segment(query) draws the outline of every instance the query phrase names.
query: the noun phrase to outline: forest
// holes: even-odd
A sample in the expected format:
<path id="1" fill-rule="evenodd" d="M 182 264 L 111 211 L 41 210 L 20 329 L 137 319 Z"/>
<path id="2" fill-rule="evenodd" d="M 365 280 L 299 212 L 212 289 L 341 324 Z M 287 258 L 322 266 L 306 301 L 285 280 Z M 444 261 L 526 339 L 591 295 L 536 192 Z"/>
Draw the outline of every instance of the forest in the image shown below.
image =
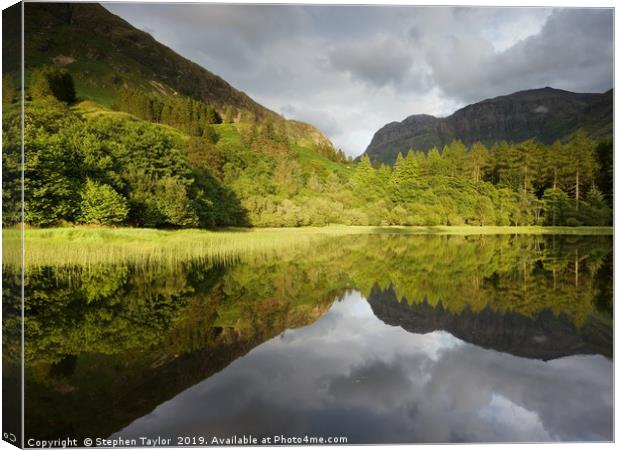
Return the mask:
<path id="1" fill-rule="evenodd" d="M 62 69 L 41 68 L 32 74 L 25 109 L 25 222 L 42 227 L 70 224 L 176 228 L 210 228 L 228 226 L 287 227 L 332 225 L 489 225 L 522 226 L 526 225 L 577 226 L 611 225 L 613 197 L 612 142 L 595 142 L 581 129 L 568 139 L 545 146 L 533 138 L 519 143 L 498 142 L 489 147 L 477 142 L 468 147 L 459 141 L 425 152 L 404 148 L 393 167 L 375 164 L 364 156 L 357 164 L 329 145 L 293 140 L 284 120 L 262 119 L 228 108 L 218 110 L 213 106 L 196 100 L 121 90 L 113 109 L 87 112 L 76 97 L 70 74 Z M 3 165 L 4 225 L 20 222 L 20 108 L 13 89 L 8 86 L 3 97 L 5 135 Z"/>

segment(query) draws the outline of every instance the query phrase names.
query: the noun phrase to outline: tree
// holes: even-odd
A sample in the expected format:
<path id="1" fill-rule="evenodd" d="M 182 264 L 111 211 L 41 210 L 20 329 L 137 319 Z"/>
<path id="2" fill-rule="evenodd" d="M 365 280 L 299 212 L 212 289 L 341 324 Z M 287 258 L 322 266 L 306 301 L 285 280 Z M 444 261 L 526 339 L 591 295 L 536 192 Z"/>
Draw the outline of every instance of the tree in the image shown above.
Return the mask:
<path id="1" fill-rule="evenodd" d="M 443 174 L 444 170 L 445 162 L 442 156 L 437 148 L 433 147 L 428 153 L 427 158 L 427 167 L 428 175 L 432 177 L 437 175 Z"/>
<path id="2" fill-rule="evenodd" d="M 529 139 L 512 147 L 510 154 L 510 164 L 511 166 L 509 170 L 513 173 L 512 177 L 518 179 L 520 185 L 526 198 L 532 189 L 532 181 L 535 177 L 535 171 L 538 170 L 539 153 L 541 149 L 540 144 L 534 139 Z"/>
<path id="3" fill-rule="evenodd" d="M 451 142 L 448 146 L 444 147 L 443 155 L 445 162 L 448 176 L 453 177 L 461 177 L 463 174 L 467 152 L 465 145 L 459 139 Z"/>
<path id="4" fill-rule="evenodd" d="M 482 179 L 485 171 L 489 164 L 489 153 L 486 147 L 481 142 L 475 142 L 465 157 L 465 169 L 471 179 L 474 183 L 479 183 Z"/>
<path id="5" fill-rule="evenodd" d="M 412 151 L 410 151 L 404 159 L 401 154 L 398 155 L 390 183 L 390 190 L 394 201 L 401 203 L 412 202 L 416 197 L 420 188 L 419 171 L 419 167 L 417 159 Z"/>
<path id="6" fill-rule="evenodd" d="M 33 99 L 40 99 L 53 97 L 60 101 L 68 103 L 72 103 L 76 101 L 76 96 L 73 79 L 67 70 L 51 67 L 45 67 L 35 70 L 32 74 L 30 85 L 30 94 Z"/>
<path id="7" fill-rule="evenodd" d="M 593 183 L 585 196 L 585 211 L 583 211 L 583 221 L 588 225 L 609 225 L 612 221 L 612 211 L 607 204 L 600 190 Z"/>
<path id="8" fill-rule="evenodd" d="M 595 152 L 595 145 L 583 129 L 579 129 L 575 133 L 570 143 L 571 151 L 571 157 L 567 167 L 573 176 L 573 187 L 575 198 L 575 208 L 579 210 L 580 190 L 582 186 L 590 184 L 592 181 L 595 173 L 598 169 L 598 165 Z"/>
<path id="9" fill-rule="evenodd" d="M 223 178 L 223 167 L 226 160 L 216 145 L 207 137 L 199 138 L 195 137 L 188 139 L 186 146 L 186 151 L 187 159 L 192 167 L 204 170 L 210 173 L 211 175 L 220 180 Z"/>
<path id="10" fill-rule="evenodd" d="M 599 168 L 595 183 L 600 189 L 602 194 L 608 205 L 608 206 L 613 207 L 613 175 L 614 171 L 613 164 L 613 141 L 609 140 L 598 143 L 596 151 Z"/>
<path id="11" fill-rule="evenodd" d="M 124 196 L 115 191 L 111 186 L 98 183 L 88 179 L 81 196 L 82 200 L 80 206 L 81 211 L 80 220 L 84 223 L 107 225 L 117 225 L 122 223 L 126 218 L 129 210 L 127 202 Z"/>
<path id="12" fill-rule="evenodd" d="M 219 138 L 214 128 L 214 127 L 209 124 L 206 124 L 202 131 L 202 137 L 206 139 L 208 141 L 213 144 L 216 144 L 219 139 Z"/>
<path id="13" fill-rule="evenodd" d="M 54 225 L 62 221 L 75 221 L 79 213 L 80 191 L 85 180 L 83 162 L 83 156 L 73 141 L 83 126 L 82 118 L 72 113 L 67 106 L 55 101 L 44 102 L 29 102 L 25 110 L 24 124 L 24 177 L 25 219 L 27 223 L 40 226 Z"/>
<path id="14" fill-rule="evenodd" d="M 570 159 L 570 155 L 566 152 L 568 147 L 559 141 L 555 141 L 544 153 L 542 160 L 542 169 L 543 177 L 547 185 L 550 184 L 553 189 L 557 189 L 564 184 L 563 181 L 566 175 L 566 169 Z"/>
<path id="15" fill-rule="evenodd" d="M 566 215 L 569 210 L 569 204 L 568 195 L 563 191 L 557 188 L 550 188 L 545 191 L 542 198 L 543 204 L 543 210 L 545 218 L 544 222 L 545 224 L 554 226 L 564 224 L 566 219 Z"/>
<path id="16" fill-rule="evenodd" d="M 8 74 L 4 74 L 2 80 L 2 105 L 6 106 L 12 103 L 17 95 L 17 93 L 14 82 L 12 76 Z"/>
<path id="17" fill-rule="evenodd" d="M 368 156 L 364 155 L 358 165 L 352 178 L 353 187 L 356 195 L 365 200 L 370 200 L 379 197 L 383 189 L 379 178 L 375 169 L 374 169 Z"/>
<path id="18" fill-rule="evenodd" d="M 182 181 L 174 177 L 167 176 L 157 181 L 156 194 L 156 204 L 164 219 L 164 224 L 179 227 L 193 227 L 199 225 L 198 218 L 192 205 L 186 187 Z"/>

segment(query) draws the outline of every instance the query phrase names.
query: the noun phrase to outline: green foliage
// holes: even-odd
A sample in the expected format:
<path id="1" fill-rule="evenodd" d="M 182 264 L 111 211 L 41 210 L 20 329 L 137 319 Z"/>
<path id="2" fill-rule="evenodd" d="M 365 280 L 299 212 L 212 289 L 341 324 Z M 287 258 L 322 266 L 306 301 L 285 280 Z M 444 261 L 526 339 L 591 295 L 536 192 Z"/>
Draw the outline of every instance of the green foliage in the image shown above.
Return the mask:
<path id="1" fill-rule="evenodd" d="M 566 223 L 567 217 L 570 211 L 570 204 L 567 193 L 557 188 L 548 188 L 544 193 L 542 198 L 544 205 L 545 224 L 548 225 L 555 226 L 560 223 Z"/>
<path id="2" fill-rule="evenodd" d="M 170 96 L 159 95 L 138 90 L 123 89 L 119 93 L 115 103 L 115 108 L 121 111 L 127 112 L 147 121 L 169 125 L 194 136 L 204 136 L 212 140 L 217 139 L 210 125 L 222 123 L 222 119 L 215 108 L 203 102 L 186 97 Z"/>
<path id="3" fill-rule="evenodd" d="M 31 101 L 26 105 L 25 124 L 25 221 L 33 225 L 48 226 L 66 222 L 84 221 L 88 223 L 125 224 L 154 227 L 165 226 L 180 227 L 213 226 L 246 223 L 238 199 L 212 175 L 218 169 L 211 160 L 189 162 L 184 142 L 175 135 L 158 126 L 122 117 L 100 116 L 85 119 L 56 100 Z M 4 197 L 9 200 L 10 210 L 4 218 L 6 224 L 18 221 L 18 200 L 20 196 L 18 131 L 17 116 L 7 113 L 4 124 L 12 131 L 3 161 L 7 176 L 4 182 Z M 199 138 L 209 146 L 213 145 L 204 138 Z M 96 196 L 103 196 L 99 205 Z"/>
<path id="4" fill-rule="evenodd" d="M 128 207 L 126 199 L 120 194 L 115 191 L 111 186 L 94 182 L 88 178 L 82 196 L 80 221 L 84 223 L 106 225 L 115 225 L 123 223 L 128 213 Z"/>
<path id="5" fill-rule="evenodd" d="M 613 208 L 613 172 L 614 168 L 613 163 L 613 142 L 611 140 L 602 142 L 597 145 L 596 154 L 599 165 L 599 169 L 595 178 L 595 185 L 599 187 L 604 198 L 607 204 L 610 208 Z"/>
<path id="6" fill-rule="evenodd" d="M 22 165 L 21 142 L 21 105 L 15 104 L 3 105 L 2 126 L 2 215 L 3 225 L 12 225 L 21 222 L 22 178 L 21 180 Z"/>
<path id="7" fill-rule="evenodd" d="M 121 224 L 148 227 L 212 227 L 230 225 L 289 227 L 333 224 L 362 225 L 451 225 L 608 225 L 612 217 L 607 198 L 595 182 L 606 182 L 609 172 L 602 173 L 592 141 L 580 131 L 572 141 L 545 146 L 533 139 L 515 144 L 503 142 L 489 150 L 478 142 L 469 149 L 457 140 L 440 151 L 434 148 L 427 154 L 414 150 L 398 157 L 395 166 L 374 166 L 366 156 L 355 166 L 335 161 L 340 158 L 330 148 L 302 147 L 293 143 L 284 122 L 268 119 L 251 123 L 217 124 L 206 123 L 193 137 L 175 132 L 166 127 L 114 113 L 94 114 L 84 117 L 53 100 L 29 102 L 26 110 L 26 221 L 32 224 L 45 226 L 82 220 L 81 193 L 88 180 L 109 187 L 127 200 L 128 212 Z M 19 200 L 19 145 L 16 137 L 8 139 L 4 167 L 6 175 L 4 198 L 7 203 L 5 224 L 19 221 Z M 18 134 L 17 116 L 7 115 L 6 128 Z M 198 102 L 174 99 L 186 107 L 190 117 Z M 138 108 L 143 97 L 153 110 L 153 96 L 137 96 L 134 106 Z M 181 114 L 176 123 L 196 123 Z M 206 109 L 195 117 L 207 118 Z M 583 196 L 583 189 L 591 189 L 591 194 Z M 571 158 L 579 150 L 582 155 Z"/>
<path id="8" fill-rule="evenodd" d="M 18 95 L 13 78 L 10 74 L 3 74 L 2 79 L 2 102 L 3 108 L 13 103 Z"/>
<path id="9" fill-rule="evenodd" d="M 53 67 L 44 66 L 32 72 L 29 90 L 30 96 L 34 99 L 43 99 L 51 97 L 63 102 L 72 103 L 76 101 L 76 94 L 73 79 L 67 70 Z"/>

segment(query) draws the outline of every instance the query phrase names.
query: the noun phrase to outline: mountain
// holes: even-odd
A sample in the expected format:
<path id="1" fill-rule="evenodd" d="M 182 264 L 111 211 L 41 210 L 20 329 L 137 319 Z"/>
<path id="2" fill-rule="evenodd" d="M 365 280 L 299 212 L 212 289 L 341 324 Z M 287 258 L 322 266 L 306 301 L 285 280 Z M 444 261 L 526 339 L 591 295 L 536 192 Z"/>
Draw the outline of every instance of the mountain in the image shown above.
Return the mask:
<path id="1" fill-rule="evenodd" d="M 376 132 L 365 152 L 373 161 L 392 163 L 399 152 L 405 153 L 411 148 L 426 151 L 433 147 L 440 148 L 458 138 L 468 145 L 476 141 L 480 141 L 488 145 L 504 140 L 514 142 L 518 142 L 534 137 L 545 143 L 550 143 L 558 139 L 566 138 L 578 128 L 583 128 L 594 138 L 600 140 L 611 138 L 613 131 L 613 89 L 601 94 L 591 93 L 577 93 L 546 87 L 545 88 L 522 91 L 486 100 L 467 106 L 444 118 L 440 118 L 423 114 L 409 116 L 401 122 L 393 122 L 386 125 Z"/>
<path id="2" fill-rule="evenodd" d="M 592 315 L 581 328 L 576 327 L 567 317 L 554 315 L 551 311 L 545 310 L 530 317 L 513 312 L 499 313 L 488 307 L 477 313 L 466 307 L 459 315 L 448 311 L 440 304 L 434 307 L 425 301 L 421 303 L 409 305 L 406 301 L 399 302 L 392 288 L 383 291 L 375 287 L 369 296 L 368 301 L 375 315 L 386 324 L 400 327 L 412 333 L 424 334 L 439 330 L 446 331 L 459 339 L 487 349 L 491 349 L 521 357 L 545 360 L 549 360 L 577 354 L 601 354 L 611 358 L 613 346 L 613 334 L 611 328 Z"/>
<path id="3" fill-rule="evenodd" d="M 223 79 L 158 42 L 148 33 L 141 31 L 96 3 L 27 3 L 24 14 L 26 79 L 33 69 L 45 65 L 61 66 L 67 69 L 73 77 L 78 97 L 93 100 L 104 106 L 111 106 L 121 89 L 130 88 L 163 95 L 188 97 L 206 102 L 222 113 L 226 107 L 235 108 L 238 117 L 247 112 L 258 121 L 266 120 L 281 121 L 282 117 L 235 88 Z M 295 121 L 286 121 L 293 136 L 303 135 L 317 144 L 332 144 L 316 127 Z M 19 59 L 10 54 L 6 56 L 10 66 L 4 68 L 4 72 L 17 72 Z M 4 23 L 19 24 L 19 8 L 7 12 Z M 5 48 L 20 49 L 16 43 Z"/>

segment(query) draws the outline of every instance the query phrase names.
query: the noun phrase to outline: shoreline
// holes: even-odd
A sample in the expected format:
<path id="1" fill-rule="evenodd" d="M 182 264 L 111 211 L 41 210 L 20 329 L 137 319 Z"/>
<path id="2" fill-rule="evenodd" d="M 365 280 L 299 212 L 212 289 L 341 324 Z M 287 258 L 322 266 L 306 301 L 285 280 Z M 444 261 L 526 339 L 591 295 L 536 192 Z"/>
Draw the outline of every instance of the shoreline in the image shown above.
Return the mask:
<path id="1" fill-rule="evenodd" d="M 25 267 L 60 266 L 87 266 L 93 264 L 113 264 L 123 262 L 140 265 L 161 264 L 176 264 L 190 261 L 223 262 L 264 255 L 292 252 L 327 239 L 361 236 L 510 236 L 523 235 L 540 236 L 545 235 L 568 236 L 614 236 L 614 227 L 554 227 L 532 226 L 519 227 L 483 226 L 359 226 L 332 225 L 323 227 L 277 228 L 224 228 L 211 230 L 191 229 L 174 230 L 80 226 L 57 228 L 26 228 L 24 238 Z M 3 245 L 3 267 L 13 268 L 21 266 L 21 228 L 5 228 L 2 233 Z"/>

